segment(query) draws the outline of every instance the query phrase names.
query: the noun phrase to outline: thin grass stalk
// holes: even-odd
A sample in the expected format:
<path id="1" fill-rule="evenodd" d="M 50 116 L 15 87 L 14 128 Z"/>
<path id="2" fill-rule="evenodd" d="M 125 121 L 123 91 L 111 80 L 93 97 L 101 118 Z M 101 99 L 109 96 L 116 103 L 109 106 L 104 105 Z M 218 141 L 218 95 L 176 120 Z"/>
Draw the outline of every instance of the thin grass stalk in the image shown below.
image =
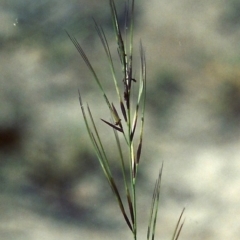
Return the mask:
<path id="1" fill-rule="evenodd" d="M 96 82 L 104 96 L 106 96 L 105 92 L 101 83 L 94 69 L 85 53 L 81 46 L 78 42 L 75 37 L 72 36 L 66 31 L 67 34 L 70 39 L 74 45 L 84 61 L 87 66 L 92 74 L 93 74 L 93 76 Z"/>
<path id="2" fill-rule="evenodd" d="M 123 202 L 117 187 L 113 177 L 109 168 L 109 165 L 105 163 L 107 162 L 101 151 L 93 134 L 90 135 L 92 135 L 93 143 L 95 150 L 97 156 L 104 173 L 114 194 L 116 198 L 121 211 L 126 222 L 131 231 L 133 231 L 133 228 L 127 215 L 124 207 Z"/>
<path id="3" fill-rule="evenodd" d="M 178 239 L 181 233 L 185 220 L 181 223 L 181 224 L 178 231 L 176 236 L 175 239 L 175 240 L 179 240 Z"/>
<path id="4" fill-rule="evenodd" d="M 155 236 L 155 232 L 157 219 L 158 213 L 159 200 L 160 196 L 160 192 L 161 180 L 162 170 L 161 168 L 157 182 L 157 188 L 156 197 L 154 213 L 153 219 L 152 234 L 152 240 L 154 240 Z"/>
<path id="5" fill-rule="evenodd" d="M 109 0 L 113 25 L 115 32 L 115 34 L 118 46 L 118 51 L 121 63 L 122 63 L 123 70 L 124 74 L 124 78 L 126 78 L 126 71 L 127 73 L 126 64 L 126 59 L 127 57 L 125 49 L 124 43 L 121 32 L 120 30 L 118 17 L 116 8 L 114 0 Z"/>
<path id="6" fill-rule="evenodd" d="M 133 225 L 134 221 L 134 217 L 133 208 L 132 197 L 131 197 L 127 181 L 126 172 L 127 172 L 126 169 L 123 156 L 122 150 L 119 138 L 118 133 L 117 131 L 113 129 L 117 145 L 120 158 L 121 162 L 121 166 L 122 172 L 124 183 L 125 188 L 125 192 L 127 199 L 128 204 L 131 217 L 132 223 Z"/>
<path id="7" fill-rule="evenodd" d="M 94 19 L 95 27 L 95 28 L 97 32 L 103 46 L 108 59 L 111 71 L 115 86 L 116 91 L 120 102 L 122 102 L 122 99 L 119 87 L 117 82 L 115 69 L 114 66 L 112 58 L 110 48 L 109 50 L 109 45 L 105 34 L 101 26 L 98 25 Z"/>
<path id="8" fill-rule="evenodd" d="M 109 169 L 106 164 L 104 160 L 104 158 L 100 149 L 98 145 L 95 137 L 91 131 L 91 135 L 90 138 L 92 138 L 93 145 L 98 159 L 100 164 L 100 166 L 101 166 L 105 176 L 107 179 L 111 187 L 111 185 L 112 185 L 110 180 L 112 177 L 111 171 L 109 171 Z"/>
<path id="9" fill-rule="evenodd" d="M 115 183 L 113 177 L 111 180 L 112 182 L 111 181 L 112 186 L 111 184 L 114 194 L 115 192 L 115 197 L 116 197 L 121 211 L 126 222 L 131 231 L 133 232 L 133 228 L 132 224 L 131 224 L 129 219 L 126 213 L 122 200 L 117 187 Z"/>
<path id="10" fill-rule="evenodd" d="M 134 55 L 133 54 L 133 37 L 134 31 L 133 33 L 134 29 L 134 14 L 135 0 L 132 0 L 131 11 L 131 16 L 130 31 L 130 56 Z M 132 64 L 130 61 L 130 65 L 132 66 Z"/>
<path id="11" fill-rule="evenodd" d="M 90 110 L 88 107 L 88 110 L 93 127 L 96 137 L 97 135 L 97 141 L 89 125 L 85 112 L 80 95 L 79 94 L 79 98 L 80 104 L 84 118 L 85 124 L 87 129 L 95 151 L 98 158 L 99 162 L 111 188 L 115 195 L 119 205 L 120 209 L 127 224 L 131 231 L 133 231 L 133 228 L 126 213 L 121 197 L 115 182 L 112 176 L 108 161 L 105 152 L 95 124 Z"/>
<path id="12" fill-rule="evenodd" d="M 125 78 L 126 90 L 126 101 L 129 121 L 128 122 L 128 133 L 130 146 L 130 150 L 129 155 L 131 160 L 130 160 L 132 164 L 132 173 L 131 178 L 132 188 L 133 200 L 134 218 L 134 222 L 133 229 L 134 239 L 137 239 L 137 213 L 136 192 L 136 180 L 137 182 L 136 176 L 137 168 L 135 159 L 134 146 L 132 133 L 131 114 L 131 105 L 130 107 L 131 101 L 130 102 L 131 96 L 131 90 L 132 76 L 133 46 L 133 35 L 134 15 L 134 0 L 132 0 L 132 4 L 129 11 L 130 11 L 129 21 L 130 29 L 129 38 L 130 36 L 129 45 L 129 50 L 128 57 L 126 61 L 126 74 Z M 128 10 L 130 5 L 129 0 L 128 2 Z"/>
<path id="13" fill-rule="evenodd" d="M 102 159 L 101 157 L 103 164 L 104 162 L 104 165 L 110 174 L 111 176 L 112 178 L 112 176 L 108 159 L 100 137 L 97 129 L 91 112 L 89 106 L 87 106 L 88 111 L 91 122 L 92 123 L 93 129 L 95 133 L 97 141 L 96 142 L 97 147 L 98 145 L 99 150 L 101 153 Z"/>
<path id="14" fill-rule="evenodd" d="M 97 150 L 98 154 L 98 158 L 103 169 L 107 174 L 105 174 L 110 185 L 116 197 L 120 208 L 125 220 L 127 224 L 131 230 L 132 232 L 132 224 L 131 224 L 127 215 L 123 204 L 122 199 L 119 192 L 113 177 L 112 176 L 110 168 L 108 159 L 105 152 L 102 142 L 100 138 L 94 121 L 90 110 L 88 106 L 89 115 L 93 126 L 93 127 L 95 134 L 97 137 L 97 141 L 93 134 L 92 134 L 95 146 L 95 147 Z"/>
<path id="15" fill-rule="evenodd" d="M 129 80 L 130 90 L 131 88 L 132 74 L 133 58 L 133 42 L 134 26 L 134 9 L 135 1 L 133 0 L 131 1 L 132 5 L 131 3 L 131 8 L 130 25 L 130 36 L 129 49 L 130 47 L 129 52 L 129 61 L 128 68 Z"/>
<path id="16" fill-rule="evenodd" d="M 125 1 L 125 27 L 124 29 L 125 41 L 126 47 L 128 44 L 128 34 L 129 28 L 128 30 L 129 24 L 129 0 Z M 126 48 L 126 54 L 128 54 L 128 50 Z"/>
<path id="17" fill-rule="evenodd" d="M 134 209 L 134 214 L 135 218 L 134 229 L 135 230 L 134 235 L 135 239 L 137 239 L 137 215 L 136 194 L 136 183 L 137 179 L 138 165 L 140 160 L 142 145 L 143 134 L 144 120 L 145 111 L 146 93 L 146 65 L 145 56 L 143 51 L 142 44 L 140 49 L 141 49 L 140 53 L 141 57 L 141 69 L 142 73 L 139 80 L 140 81 L 138 99 L 137 101 L 135 113 L 133 119 L 133 124 L 129 123 L 129 129 L 131 129 L 131 133 L 130 138 L 132 153 L 132 159 L 131 159 L 133 167 L 133 176 L 132 180 L 133 194 L 133 199 L 135 208 Z M 134 154 L 133 140 L 138 118 L 138 112 L 142 97 L 143 95 L 143 101 L 141 121 L 140 132 L 140 138 L 136 154 L 136 157 Z M 130 61 L 130 75 L 132 79 L 131 73 L 132 75 L 132 56 L 131 54 Z M 134 5 L 134 0 L 133 2 L 132 9 L 133 11 Z M 133 24 L 133 18 L 132 20 L 131 24 Z M 129 95 L 131 94 L 129 91 Z M 131 80 L 130 83 L 131 85 Z M 133 13 L 132 16 L 133 17 Z"/>
<path id="18" fill-rule="evenodd" d="M 112 15 L 114 30 L 115 28 L 115 34 L 118 45 L 118 51 L 124 74 L 124 79 L 123 79 L 125 87 L 124 98 L 126 102 L 127 110 L 126 115 L 127 120 L 128 136 L 129 156 L 130 170 L 131 168 L 130 175 L 131 187 L 132 191 L 133 207 L 134 214 L 133 225 L 133 229 L 134 239 L 136 239 L 137 228 L 136 221 L 136 190 L 135 183 L 136 185 L 135 172 L 134 153 L 133 149 L 134 149 L 133 143 L 131 139 L 131 120 L 130 97 L 130 91 L 132 76 L 132 72 L 131 74 L 132 68 L 132 61 L 130 61 L 130 66 L 129 63 L 128 58 L 123 40 L 123 38 L 120 30 L 118 17 L 116 8 L 115 4 L 113 0 L 110 0 L 110 6 Z M 130 54 L 129 58 L 132 59 L 132 51 L 130 51 Z M 130 21 L 132 22 L 133 13 Z M 132 49 L 132 47 L 129 48 Z M 132 35 L 131 38 L 132 40 Z"/>
<path id="19" fill-rule="evenodd" d="M 143 139 L 143 134 L 145 117 L 146 95 L 146 56 L 140 41 L 140 71 L 138 95 L 136 99 L 132 99 L 132 82 L 136 82 L 132 75 L 133 69 L 133 56 L 134 14 L 135 0 L 127 0 L 125 14 L 125 42 L 122 35 L 115 3 L 114 0 L 109 0 L 110 7 L 115 35 L 117 43 L 117 48 L 123 73 L 123 83 L 124 89 L 123 96 L 119 88 L 112 56 L 106 36 L 101 26 L 94 20 L 96 30 L 104 49 L 110 68 L 122 115 L 121 117 L 113 103 L 111 104 L 95 71 L 81 46 L 74 37 L 72 37 L 67 33 L 70 39 L 80 54 L 93 76 L 99 88 L 110 111 L 111 116 L 114 121 L 108 121 L 100 119 L 113 130 L 121 163 L 121 168 L 125 190 L 125 196 L 128 204 L 129 212 L 128 214 L 126 213 L 122 197 L 113 177 L 108 159 L 89 106 L 87 106 L 87 117 L 79 92 L 79 100 L 85 124 L 91 141 L 105 176 L 116 198 L 122 214 L 127 224 L 133 235 L 134 240 L 137 240 L 137 201 L 136 190 L 138 166 L 140 161 Z M 160 194 L 160 189 L 163 165 L 162 166 L 155 184 L 150 212 L 147 234 L 147 240 L 154 240 L 158 213 L 158 209 Z M 119 137 L 120 132 L 125 139 L 125 143 L 128 149 L 128 155 L 130 174 L 128 179 L 125 173 L 127 173 L 124 160 L 122 146 Z M 172 240 L 178 240 L 180 234 L 184 223 L 182 221 L 183 209 L 175 228 L 172 238 Z M 135 150 L 135 133 L 137 128 L 139 131 L 139 137 L 137 147 Z M 142 122 L 139 125 L 139 116 Z M 136 104 L 133 108 L 131 104 Z M 127 216 L 130 214 L 131 219 Z M 122 123 L 122 116 L 124 120 Z"/>
<path id="20" fill-rule="evenodd" d="M 140 108 L 141 103 L 143 104 L 142 109 L 142 117 L 144 117 L 145 110 L 146 94 L 146 66 L 144 53 L 142 47 L 141 43 L 140 45 L 140 54 L 141 62 L 139 86 L 137 103 L 136 104 L 135 112 L 134 114 L 132 126 L 131 139 L 133 139 L 137 124 L 138 118 L 139 106 Z M 140 129 L 141 129 L 141 133 L 143 130 L 143 124 Z M 143 102 L 142 100 L 143 97 Z"/>
<path id="21" fill-rule="evenodd" d="M 91 141 L 94 147 L 95 152 L 98 158 L 100 164 L 102 168 L 107 179 L 108 179 L 108 181 L 111 176 L 111 172 L 110 170 L 106 165 L 102 159 L 104 159 L 104 156 L 103 158 L 102 153 L 92 132 L 86 116 L 85 109 L 84 109 L 80 93 L 79 91 L 79 99 L 80 105 L 82 112 L 86 128 Z"/>
<path id="22" fill-rule="evenodd" d="M 160 170 L 159 169 L 159 174 L 155 184 L 155 187 L 153 193 L 152 202 L 151 207 L 149 220 L 148 227 L 147 236 L 147 240 L 151 240 L 150 239 L 154 240 L 155 236 L 156 220 L 157 222 L 158 209 L 160 193 L 161 180 L 162 176 L 163 164 Z"/>
<path id="23" fill-rule="evenodd" d="M 72 36 L 66 31 L 67 34 L 70 39 L 74 45 L 84 61 L 87 66 L 92 74 L 96 82 L 102 93 L 106 103 L 112 114 L 115 119 L 116 117 L 112 108 L 109 100 L 105 92 L 100 80 L 97 75 L 93 67 L 85 53 L 81 46 L 78 42 L 75 37 Z"/>
<path id="24" fill-rule="evenodd" d="M 143 138 L 144 122 L 145 116 L 146 98 L 146 87 L 147 89 L 146 82 L 146 63 L 145 54 L 142 45 L 141 41 L 140 43 L 141 68 L 140 81 L 141 85 L 142 83 L 143 99 L 142 103 L 143 102 L 141 118 L 140 135 L 139 142 L 137 150 L 137 166 L 139 163 L 141 154 Z"/>
<path id="25" fill-rule="evenodd" d="M 112 174 L 110 169 L 108 159 L 107 157 L 97 130 L 91 112 L 89 108 L 88 109 L 89 114 L 92 124 L 97 140 L 96 139 L 91 129 L 88 121 L 86 116 L 85 109 L 84 109 L 80 93 L 79 91 L 79 100 L 83 115 L 86 128 L 87 128 L 88 134 L 94 147 L 94 149 L 98 158 L 100 164 L 108 181 L 111 182 L 110 179 L 112 178 Z"/>
<path id="26" fill-rule="evenodd" d="M 184 207 L 180 215 L 175 228 L 174 231 L 172 238 L 172 240 L 178 240 L 180 234 L 183 227 L 184 223 L 185 220 L 182 221 L 182 224 L 181 222 L 183 215 L 183 214 L 185 210 L 185 209 Z"/>

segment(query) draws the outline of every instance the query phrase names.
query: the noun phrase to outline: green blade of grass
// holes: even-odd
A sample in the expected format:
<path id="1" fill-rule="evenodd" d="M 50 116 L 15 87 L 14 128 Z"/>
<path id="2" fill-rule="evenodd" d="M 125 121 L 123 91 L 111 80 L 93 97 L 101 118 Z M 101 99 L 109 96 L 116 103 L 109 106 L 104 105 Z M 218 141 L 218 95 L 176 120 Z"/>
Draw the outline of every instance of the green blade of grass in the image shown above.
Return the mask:
<path id="1" fill-rule="evenodd" d="M 111 178 L 112 176 L 109 163 L 106 153 L 104 148 L 100 137 L 97 129 L 91 112 L 89 106 L 87 106 L 88 113 L 92 124 L 93 128 L 96 138 L 97 142 L 96 140 L 97 147 L 98 145 L 101 153 L 101 157 L 102 155 L 101 159 L 100 157 L 101 161 L 110 174 Z"/>
<path id="2" fill-rule="evenodd" d="M 142 101 L 143 103 L 142 108 L 140 133 L 140 137 L 138 146 L 137 151 L 137 160 L 136 158 L 137 164 L 138 164 L 140 160 L 142 147 L 143 137 L 144 124 L 145 116 L 146 98 L 146 63 L 145 54 L 142 45 L 142 43 L 140 43 L 140 49 L 141 63 L 141 67 L 140 80 L 139 80 L 141 84 L 139 92 L 140 93 L 138 98 L 140 103 L 141 96 L 142 97 L 143 97 Z"/>
<path id="3" fill-rule="evenodd" d="M 94 147 L 94 149 L 101 165 L 101 166 L 104 170 L 105 175 L 109 178 L 109 176 L 111 177 L 112 175 L 109 166 L 108 160 L 104 149 L 100 138 L 94 122 L 89 107 L 88 108 L 88 112 L 92 123 L 93 129 L 97 138 L 97 141 L 92 131 L 84 109 L 80 93 L 80 90 L 79 92 L 79 100 L 81 109 L 87 131 L 91 141 Z"/>
<path id="4" fill-rule="evenodd" d="M 114 0 L 109 0 L 113 25 L 115 32 L 115 34 L 118 46 L 118 50 L 120 58 L 120 60 L 122 63 L 123 70 L 124 74 L 124 78 L 126 78 L 127 74 L 126 76 L 127 71 L 126 66 L 127 66 L 126 61 L 127 63 L 126 58 L 127 57 L 126 54 L 125 47 L 122 35 L 120 30 L 118 16 Z"/>
<path id="5" fill-rule="evenodd" d="M 72 36 L 66 31 L 67 34 L 70 39 L 74 45 L 84 61 L 87 66 L 92 74 L 95 80 L 95 81 L 100 89 L 103 95 L 105 101 L 112 114 L 114 115 L 114 112 L 112 108 L 109 100 L 99 79 L 93 67 L 85 53 L 81 46 L 78 42 L 75 37 Z"/>
<path id="6" fill-rule="evenodd" d="M 81 97 L 80 92 L 79 93 L 79 100 L 85 124 L 89 134 L 91 140 L 93 145 L 100 164 L 104 173 L 113 192 L 116 198 L 121 211 L 126 222 L 131 231 L 133 231 L 133 229 L 125 210 L 121 197 L 113 177 L 112 176 L 109 164 L 100 138 L 95 124 L 90 110 L 88 106 L 88 110 L 90 118 L 90 119 L 92 123 L 94 132 L 95 132 L 95 137 L 91 129 L 89 123 L 86 116 Z"/>
<path id="7" fill-rule="evenodd" d="M 109 180 L 111 180 L 111 186 L 116 197 L 121 211 L 126 222 L 131 231 L 133 232 L 133 228 L 131 223 L 130 222 L 125 210 L 122 200 L 117 187 L 113 178 Z"/>
<path id="8" fill-rule="evenodd" d="M 115 90 L 116 90 L 120 103 L 122 100 L 120 90 L 118 86 L 116 75 L 116 74 L 112 58 L 111 53 L 107 39 L 105 34 L 101 26 L 98 25 L 94 19 L 95 27 L 95 28 L 97 32 L 103 46 L 109 63 L 113 79 L 115 86 Z"/>
<path id="9" fill-rule="evenodd" d="M 130 45 L 129 43 L 130 49 L 130 56 L 132 56 L 133 50 L 133 38 L 134 22 L 134 12 L 135 2 L 136 1 L 132 0 L 131 9 L 131 13 L 130 20 L 131 18 L 130 25 Z"/>
<path id="10" fill-rule="evenodd" d="M 161 179 L 162 175 L 163 165 L 162 165 L 161 169 L 160 169 L 158 177 L 156 181 L 154 190 L 152 200 L 150 215 L 149 220 L 147 234 L 147 240 L 149 240 L 151 237 L 151 240 L 154 240 L 155 236 L 156 222 L 157 221 L 158 209 L 160 193 Z"/>
<path id="11" fill-rule="evenodd" d="M 133 231 L 133 229 L 128 217 L 126 213 L 124 205 L 118 189 L 115 182 L 113 177 L 112 176 L 108 162 L 106 158 L 106 156 L 102 155 L 102 152 L 98 145 L 96 140 L 94 136 L 92 136 L 95 147 L 100 164 L 102 168 L 110 186 L 116 198 L 121 211 L 126 222 L 131 231 Z"/>
<path id="12" fill-rule="evenodd" d="M 134 223 L 134 219 L 133 206 L 132 200 L 129 189 L 127 181 L 126 173 L 127 173 L 124 161 L 122 149 L 119 138 L 118 133 L 118 132 L 114 130 L 114 134 L 117 145 L 118 150 L 121 163 L 121 168 L 124 182 L 125 192 L 127 199 L 128 204 L 131 217 L 132 223 Z"/>
<path id="13" fill-rule="evenodd" d="M 91 111 L 88 105 L 86 111 L 82 103 L 81 97 L 79 92 L 79 101 L 86 128 L 95 152 L 103 172 L 116 199 L 122 215 L 128 227 L 131 231 L 133 235 L 133 239 L 137 240 L 138 225 L 137 222 L 137 197 L 136 190 L 138 169 L 142 151 L 146 101 L 146 59 L 144 49 L 140 41 L 140 76 L 138 81 L 132 77 L 135 72 L 133 68 L 133 48 L 134 22 L 135 0 L 126 0 L 125 8 L 125 30 L 123 35 L 120 27 L 120 23 L 116 7 L 114 0 L 109 0 L 110 7 L 114 31 L 117 44 L 117 50 L 120 61 L 119 66 L 122 73 L 121 81 L 123 82 L 123 89 L 119 88 L 119 84 L 117 76 L 118 71 L 116 71 L 112 55 L 106 35 L 102 27 L 94 19 L 95 28 L 104 50 L 111 72 L 113 81 L 119 102 L 118 108 L 110 101 L 103 88 L 102 82 L 93 67 L 83 49 L 75 38 L 66 33 L 83 59 L 103 95 L 106 104 L 110 111 L 110 121 L 102 120 L 106 124 L 113 130 L 117 147 L 116 155 L 118 155 L 121 163 L 121 169 L 123 181 L 121 184 L 125 187 L 125 195 L 120 191 L 121 189 L 116 184 L 115 177 L 112 173 L 108 158 L 103 143 L 96 125 Z M 158 213 L 158 208 L 160 200 L 161 181 L 163 168 L 163 163 L 154 187 L 147 232 L 147 240 L 154 240 L 155 236 Z M 185 209 L 183 209 L 179 217 L 172 236 L 172 240 L 178 240 L 184 224 L 183 215 Z M 129 173 L 126 169 L 125 165 L 126 161 L 123 154 L 125 150 L 122 145 L 126 145 L 128 154 Z M 139 83 L 138 95 L 134 98 L 132 86 L 133 82 Z M 125 141 L 121 141 L 119 132 L 122 134 Z M 139 138 L 135 139 L 138 132 Z M 131 174 L 127 178 L 127 173 Z"/>
<path id="14" fill-rule="evenodd" d="M 71 36 L 68 32 L 66 32 L 69 38 L 72 42 L 79 53 L 87 66 L 92 74 L 99 87 L 104 95 L 105 95 L 105 92 L 97 75 L 93 67 L 81 46 L 78 42 L 75 37 Z"/>
<path id="15" fill-rule="evenodd" d="M 128 77 L 130 81 L 130 89 L 131 87 L 132 76 L 133 60 L 133 38 L 134 22 L 134 11 L 135 1 L 133 0 L 131 0 L 131 8 L 130 5 L 130 1 L 128 0 L 128 5 L 130 9 L 129 17 L 130 21 L 129 25 L 130 29 L 129 38 L 129 58 L 127 64 L 128 62 Z"/>
<path id="16" fill-rule="evenodd" d="M 183 214 L 185 210 L 185 209 L 184 207 L 180 215 L 175 228 L 174 231 L 172 238 L 172 240 L 178 240 L 180 234 L 182 230 L 184 223 L 184 219 L 182 223 L 181 222 L 183 215 Z"/>

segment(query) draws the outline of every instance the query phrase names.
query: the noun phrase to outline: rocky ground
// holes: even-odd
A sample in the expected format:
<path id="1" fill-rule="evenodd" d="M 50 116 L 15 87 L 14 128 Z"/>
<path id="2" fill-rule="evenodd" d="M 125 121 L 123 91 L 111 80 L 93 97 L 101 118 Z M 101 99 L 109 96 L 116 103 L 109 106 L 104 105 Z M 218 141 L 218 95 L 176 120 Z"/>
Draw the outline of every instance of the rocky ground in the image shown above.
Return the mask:
<path id="1" fill-rule="evenodd" d="M 91 105 L 95 115 L 101 117 L 105 115 L 101 102 L 96 93 L 96 89 L 71 43 L 62 33 L 65 27 L 76 34 L 82 41 L 98 70 L 104 70 L 101 76 L 106 77 L 106 68 L 96 56 L 102 53 L 91 31 L 86 31 L 90 26 L 86 23 L 93 10 L 98 8 L 103 12 L 99 16 L 108 30 L 108 21 L 102 4 L 96 1 L 87 6 L 87 1 L 71 1 L 67 7 L 62 0 L 55 8 L 44 4 L 27 6 L 4 1 L 1 16 L 4 23 L 0 30 L 1 41 L 0 67 L 1 77 L 0 155 L 1 161 L 0 184 L 0 239 L 8 240 L 97 239 L 132 239 L 122 219 L 119 210 L 91 151 L 81 117 L 79 106 L 77 89 L 80 88 L 86 101 Z M 186 207 L 184 228 L 180 239 L 212 240 L 217 239 L 239 239 L 240 233 L 240 176 L 240 147 L 240 127 L 239 123 L 240 109 L 240 74 L 238 65 L 239 45 L 238 15 L 232 11 L 239 6 L 233 1 L 213 1 L 166 0 L 158 1 L 152 0 L 142 2 L 137 17 L 136 39 L 141 38 L 146 47 L 148 67 L 148 98 L 144 149 L 139 186 L 139 239 L 146 239 L 146 229 L 154 180 L 163 161 L 164 167 L 156 239 L 170 239 L 176 222 L 183 207 Z M 34 21 L 23 16 L 34 14 L 35 8 L 40 7 L 43 11 Z M 49 8 L 51 17 L 45 19 L 44 6 Z M 106 133 L 106 142 L 110 147 L 111 141 Z M 77 22 L 81 22 L 80 26 L 84 31 L 77 30 Z M 83 18 L 78 18 L 78 10 L 83 14 Z M 106 83 L 106 88 L 112 89 Z"/>

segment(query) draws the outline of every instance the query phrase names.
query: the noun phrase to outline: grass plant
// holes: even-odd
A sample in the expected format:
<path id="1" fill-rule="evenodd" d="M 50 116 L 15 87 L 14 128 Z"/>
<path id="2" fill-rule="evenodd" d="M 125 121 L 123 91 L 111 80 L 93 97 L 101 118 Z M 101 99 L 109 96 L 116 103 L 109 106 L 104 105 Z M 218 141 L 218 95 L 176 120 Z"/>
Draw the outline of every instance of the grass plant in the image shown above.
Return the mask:
<path id="1" fill-rule="evenodd" d="M 121 77 L 118 77 L 116 65 L 113 59 L 105 32 L 101 26 L 94 19 L 95 28 L 104 49 L 107 58 L 115 88 L 118 105 L 114 104 L 110 99 L 105 91 L 101 80 L 88 58 L 84 50 L 74 36 L 67 33 L 70 39 L 78 51 L 91 73 L 105 101 L 106 105 L 110 112 L 109 119 L 100 119 L 109 128 L 109 132 L 113 132 L 117 148 L 116 154 L 121 164 L 122 181 L 125 190 L 123 195 L 111 170 L 110 161 L 106 149 L 104 145 L 91 110 L 89 106 L 84 106 L 80 91 L 79 92 L 79 100 L 82 113 L 86 128 L 103 172 L 110 187 L 116 199 L 122 215 L 131 233 L 134 240 L 138 239 L 138 223 L 137 218 L 138 212 L 136 188 L 138 181 L 138 172 L 141 160 L 142 152 L 145 117 L 146 95 L 146 61 L 145 52 L 142 44 L 140 41 L 140 66 L 138 79 L 134 77 L 135 70 L 133 66 L 133 59 L 134 16 L 135 0 L 127 0 L 125 6 L 125 23 L 124 30 L 121 30 L 116 6 L 114 0 L 109 1 L 119 60 L 117 67 L 120 69 Z M 159 171 L 152 198 L 152 203 L 150 207 L 150 213 L 146 236 L 147 240 L 154 240 L 158 211 L 161 181 L 163 165 Z M 171 239 L 176 240 L 178 239 L 183 226 L 182 219 L 184 208 L 177 223 Z M 138 92 L 134 95 L 133 86 L 138 84 Z"/>

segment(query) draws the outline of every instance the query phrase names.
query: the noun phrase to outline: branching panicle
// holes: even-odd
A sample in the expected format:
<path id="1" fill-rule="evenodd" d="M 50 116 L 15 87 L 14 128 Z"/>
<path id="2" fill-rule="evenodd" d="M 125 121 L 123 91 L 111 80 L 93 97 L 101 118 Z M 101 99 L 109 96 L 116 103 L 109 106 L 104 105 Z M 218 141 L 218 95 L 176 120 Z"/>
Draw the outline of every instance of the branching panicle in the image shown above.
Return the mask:
<path id="1" fill-rule="evenodd" d="M 94 24 L 108 61 L 117 96 L 118 104 L 114 104 L 109 99 L 103 88 L 102 82 L 89 60 L 85 52 L 76 39 L 67 32 L 68 36 L 74 45 L 92 74 L 103 96 L 105 102 L 110 112 L 109 121 L 101 119 L 114 134 L 117 149 L 116 154 L 120 161 L 125 195 L 121 194 L 111 170 L 108 157 L 103 143 L 96 125 L 91 110 L 87 104 L 86 112 L 79 91 L 79 101 L 83 117 L 87 131 L 104 174 L 113 193 L 116 198 L 119 208 L 126 223 L 133 235 L 133 239 L 137 240 L 137 201 L 136 190 L 138 169 L 142 153 L 144 125 L 145 121 L 146 89 L 146 59 L 144 49 L 140 41 L 140 71 L 138 79 L 133 78 L 133 39 L 134 17 L 134 0 L 127 0 L 125 7 L 125 28 L 124 35 L 122 34 L 116 7 L 114 0 L 109 0 L 110 7 L 114 31 L 117 45 L 116 48 L 120 61 L 120 71 L 122 71 L 122 75 L 119 80 L 116 74 L 114 63 L 107 38 L 102 27 L 94 20 Z M 147 234 L 147 240 L 154 240 L 158 210 L 162 172 L 163 166 L 161 167 L 155 186 L 153 195 Z M 183 210 L 178 221 L 173 235 L 172 240 L 177 240 L 183 227 L 182 217 L 184 210 Z M 132 94 L 132 84 L 138 85 L 138 93 L 136 97 Z M 118 87 L 122 85 L 123 90 Z M 126 151 L 129 156 L 126 157 Z"/>

